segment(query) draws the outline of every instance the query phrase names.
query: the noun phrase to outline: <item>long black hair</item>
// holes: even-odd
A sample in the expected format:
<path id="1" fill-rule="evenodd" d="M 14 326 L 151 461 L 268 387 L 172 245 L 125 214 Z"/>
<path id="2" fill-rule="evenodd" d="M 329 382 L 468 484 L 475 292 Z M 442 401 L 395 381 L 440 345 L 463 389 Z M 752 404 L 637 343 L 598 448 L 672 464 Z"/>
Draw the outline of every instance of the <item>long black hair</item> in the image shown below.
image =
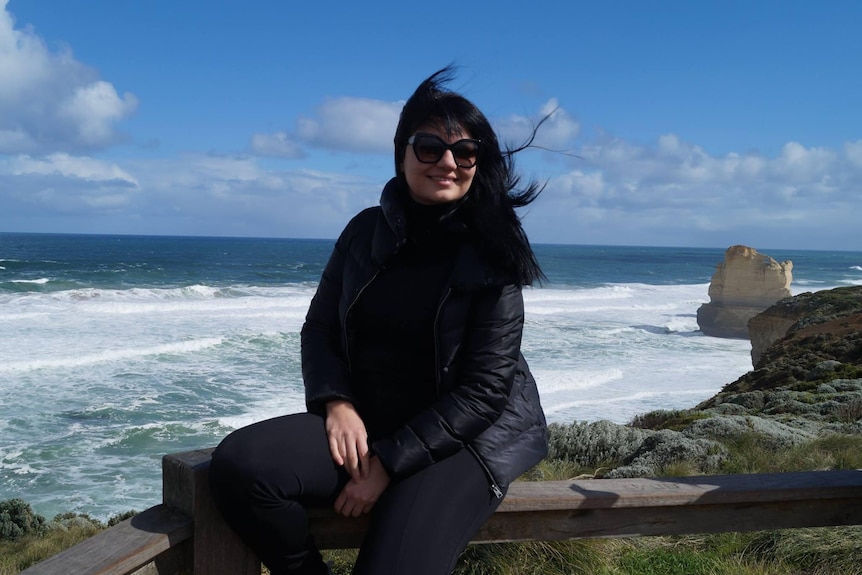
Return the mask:
<path id="1" fill-rule="evenodd" d="M 471 186 L 459 211 L 470 229 L 476 234 L 480 248 L 493 262 L 515 276 L 520 285 L 529 285 L 545 278 L 525 233 L 515 209 L 528 205 L 538 197 L 544 186 L 534 181 L 521 188 L 514 164 L 514 153 L 531 146 L 538 128 L 548 117 L 543 118 L 536 126 L 525 143 L 513 149 L 501 149 L 497 136 L 484 114 L 471 102 L 458 93 L 445 89 L 444 85 L 454 78 L 454 70 L 450 65 L 433 74 L 422 82 L 407 101 L 402 109 L 394 140 L 396 177 L 402 189 L 407 189 L 407 182 L 402 168 L 409 137 L 424 124 L 437 124 L 449 134 L 465 130 L 473 138 L 481 140 L 476 172 Z"/>

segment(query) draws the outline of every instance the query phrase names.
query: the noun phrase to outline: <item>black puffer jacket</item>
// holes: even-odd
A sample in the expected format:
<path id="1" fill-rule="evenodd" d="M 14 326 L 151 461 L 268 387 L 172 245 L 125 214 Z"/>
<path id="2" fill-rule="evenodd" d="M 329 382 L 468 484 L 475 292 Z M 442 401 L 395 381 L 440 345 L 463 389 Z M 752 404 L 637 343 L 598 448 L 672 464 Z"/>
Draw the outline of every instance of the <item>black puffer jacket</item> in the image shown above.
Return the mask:
<path id="1" fill-rule="evenodd" d="M 499 490 L 542 459 L 547 454 L 547 431 L 536 385 L 520 350 L 524 311 L 521 288 L 487 266 L 473 244 L 465 240 L 456 257 L 453 271 L 441 297 L 435 327 L 438 399 L 390 436 L 378 439 L 370 447 L 393 478 L 405 477 L 466 447 L 472 451 L 488 472 L 491 489 L 500 496 Z M 302 367 L 308 411 L 324 415 L 326 403 L 336 399 L 355 401 L 348 351 L 349 311 L 356 298 L 406 241 L 405 217 L 394 179 L 384 188 L 380 206 L 364 210 L 349 222 L 336 244 L 313 299 L 302 330 Z"/>

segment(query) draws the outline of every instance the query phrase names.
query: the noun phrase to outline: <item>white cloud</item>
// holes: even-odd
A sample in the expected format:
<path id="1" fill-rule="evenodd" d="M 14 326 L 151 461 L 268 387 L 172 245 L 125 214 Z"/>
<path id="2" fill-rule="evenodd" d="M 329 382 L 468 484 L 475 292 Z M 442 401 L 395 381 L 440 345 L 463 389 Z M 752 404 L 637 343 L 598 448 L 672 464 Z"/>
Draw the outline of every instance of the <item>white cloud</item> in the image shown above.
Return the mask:
<path id="1" fill-rule="evenodd" d="M 363 98 L 347 97 L 328 98 L 316 109 L 316 118 L 300 117 L 297 122 L 297 137 L 308 144 L 323 147 L 363 153 L 392 152 L 392 140 L 404 102 L 388 102 Z"/>
<path id="2" fill-rule="evenodd" d="M 299 144 L 291 139 L 289 135 L 285 132 L 279 132 L 271 134 L 254 134 L 251 139 L 250 151 L 256 155 L 294 159 L 304 158 L 306 155 Z"/>
<path id="3" fill-rule="evenodd" d="M 97 217 L 114 213 L 133 204 L 139 191 L 138 182 L 125 170 L 115 164 L 87 157 L 74 157 L 64 153 L 58 153 L 39 158 L 35 158 L 24 155 L 0 159 L 0 210 L 6 218 L 7 223 L 32 214 L 54 215 L 87 214 Z"/>
<path id="4" fill-rule="evenodd" d="M 138 175 L 144 195 L 138 212 L 149 221 L 158 221 L 164 230 L 158 233 L 298 237 L 335 237 L 350 218 L 360 210 L 376 203 L 380 192 L 380 183 L 355 177 L 309 170 L 276 170 L 263 168 L 255 157 L 242 156 L 188 155 L 180 158 L 135 162 L 132 171 Z"/>
<path id="5" fill-rule="evenodd" d="M 339 97 L 327 99 L 317 107 L 315 117 L 301 116 L 297 119 L 295 133 L 283 131 L 267 134 L 254 134 L 251 139 L 250 150 L 254 155 L 287 158 L 305 158 L 302 144 L 323 148 L 358 153 L 391 153 L 394 134 L 404 102 L 390 102 L 356 97 Z M 514 147 L 521 145 L 528 139 L 537 123 L 545 116 L 549 116 L 538 132 L 533 145 L 549 149 L 563 150 L 569 147 L 580 131 L 580 125 L 559 106 L 556 99 L 551 99 L 543 105 L 534 118 L 514 115 L 494 123 L 503 144 L 507 143 Z"/>
<path id="6" fill-rule="evenodd" d="M 563 151 L 568 149 L 580 132 L 580 124 L 576 121 L 561 107 L 556 99 L 551 99 L 542 106 L 537 114 L 531 117 L 519 115 L 513 115 L 494 122 L 494 126 L 501 141 L 511 147 L 520 146 L 528 140 L 536 126 L 544 117 L 549 116 L 539 129 L 533 145 L 553 150 Z"/>
<path id="7" fill-rule="evenodd" d="M 583 243 L 640 243 L 647 242 L 670 245 L 730 245 L 743 236 L 759 239 L 760 245 L 805 247 L 806 242 L 840 243 L 859 226 L 855 221 L 862 205 L 858 191 L 862 186 L 862 142 L 848 143 L 841 149 L 809 148 L 791 141 L 772 159 L 755 153 L 712 156 L 699 147 L 669 133 L 649 145 L 639 145 L 619 139 L 604 137 L 577 150 L 583 160 L 573 160 L 573 169 L 550 179 L 546 192 L 531 210 L 530 221 L 542 220 L 539 239 Z M 862 249 L 858 244 L 848 249 Z"/>
<path id="8" fill-rule="evenodd" d="M 715 157 L 674 135 L 665 135 L 646 146 L 609 138 L 576 150 L 583 156 L 571 168 L 550 178 L 546 192 L 527 210 L 525 223 L 533 241 L 603 244 L 718 246 L 741 243 L 758 247 L 797 247 L 813 249 L 841 245 L 849 249 L 862 249 L 855 231 L 861 202 L 856 192 L 862 185 L 861 142 L 850 143 L 835 151 L 790 144 L 774 157 L 735 153 Z M 63 231 L 312 237 L 335 237 L 353 214 L 377 202 L 386 173 L 378 179 L 312 170 L 270 170 L 255 156 L 192 154 L 174 158 L 127 160 L 112 162 L 60 153 L 44 157 L 18 156 L 0 159 L 0 211 L 6 220 L 31 231 Z"/>
<path id="9" fill-rule="evenodd" d="M 6 220 L 22 231 L 63 231 L 97 233 L 117 233 L 316 237 L 335 237 L 350 218 L 362 209 L 377 203 L 382 183 L 359 177 L 308 170 L 283 171 L 263 168 L 255 157 L 194 154 L 173 158 L 126 160 L 120 164 L 65 154 L 53 154 L 42 158 L 23 156 L 0 158 L 0 211 Z"/>
<path id="10" fill-rule="evenodd" d="M 91 84 L 76 88 L 69 98 L 61 103 L 58 112 L 58 116 L 68 118 L 76 127 L 80 141 L 86 145 L 98 146 L 110 141 L 113 134 L 112 124 L 133 112 L 137 105 L 135 97 L 127 94 L 124 99 L 119 97 L 111 84 L 103 81 L 98 81 Z"/>
<path id="11" fill-rule="evenodd" d="M 848 159 L 855 168 L 862 168 L 862 140 L 857 140 L 859 141 L 845 143 L 844 148 L 844 152 Z"/>
<path id="12" fill-rule="evenodd" d="M 44 158 L 34 158 L 24 155 L 10 158 L 0 163 L 0 173 L 5 173 L 16 176 L 39 175 L 58 175 L 93 182 L 107 181 L 122 182 L 132 187 L 137 187 L 138 183 L 130 174 L 115 164 L 87 157 L 74 157 L 64 153 L 50 155 Z"/>
<path id="13" fill-rule="evenodd" d="M 7 0 L 0 0 L 0 122 L 0 154 L 74 152 L 109 146 L 117 140 L 116 123 L 132 114 L 138 105 L 134 95 L 127 93 L 120 96 L 111 84 L 99 79 L 95 70 L 77 61 L 69 50 L 51 51 L 31 28 L 16 29 L 14 19 L 6 8 Z"/>

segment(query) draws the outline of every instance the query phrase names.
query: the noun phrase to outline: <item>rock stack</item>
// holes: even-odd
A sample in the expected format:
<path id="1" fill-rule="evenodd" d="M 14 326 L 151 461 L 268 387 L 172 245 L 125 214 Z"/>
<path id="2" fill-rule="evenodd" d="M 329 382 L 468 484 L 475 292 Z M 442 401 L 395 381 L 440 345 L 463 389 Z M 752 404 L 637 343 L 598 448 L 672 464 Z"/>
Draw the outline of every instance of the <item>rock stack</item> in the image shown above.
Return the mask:
<path id="1" fill-rule="evenodd" d="M 723 262 L 717 265 L 716 271 L 712 277 L 709 289 L 710 302 L 702 305 L 697 312 L 697 322 L 702 332 L 708 336 L 749 339 L 748 324 L 749 320 L 781 299 L 791 296 L 790 286 L 792 281 L 792 262 L 788 260 L 781 263 L 746 246 L 735 245 L 726 250 Z"/>

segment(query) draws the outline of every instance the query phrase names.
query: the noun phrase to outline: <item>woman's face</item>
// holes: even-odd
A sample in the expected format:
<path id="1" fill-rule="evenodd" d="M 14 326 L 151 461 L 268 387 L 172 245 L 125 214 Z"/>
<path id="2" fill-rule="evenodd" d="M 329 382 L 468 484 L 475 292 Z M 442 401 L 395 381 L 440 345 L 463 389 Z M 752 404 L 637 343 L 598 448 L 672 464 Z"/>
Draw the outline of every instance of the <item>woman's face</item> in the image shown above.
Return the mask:
<path id="1" fill-rule="evenodd" d="M 463 168 L 459 167 L 451 150 L 445 150 L 439 160 L 434 163 L 423 163 L 418 160 L 412 145 L 407 145 L 402 166 L 411 197 L 419 204 L 430 205 L 452 202 L 462 198 L 469 190 L 478 167 Z M 435 124 L 426 124 L 417 129 L 415 133 L 430 134 L 438 137 L 450 145 L 462 139 L 468 139 L 472 137 L 465 129 L 458 129 L 447 135 L 446 130 Z"/>

